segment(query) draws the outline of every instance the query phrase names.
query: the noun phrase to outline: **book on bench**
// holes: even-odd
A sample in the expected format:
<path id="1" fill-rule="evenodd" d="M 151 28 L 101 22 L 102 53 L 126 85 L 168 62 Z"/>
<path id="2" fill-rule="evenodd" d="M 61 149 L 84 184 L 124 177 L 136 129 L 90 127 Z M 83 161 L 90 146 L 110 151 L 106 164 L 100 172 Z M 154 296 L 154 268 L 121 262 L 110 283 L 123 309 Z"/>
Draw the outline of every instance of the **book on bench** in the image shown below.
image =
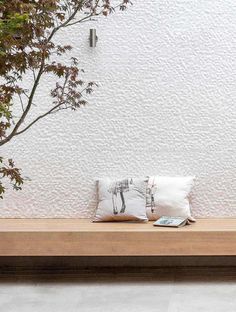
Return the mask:
<path id="1" fill-rule="evenodd" d="M 182 227 L 187 224 L 189 224 L 188 219 L 189 218 L 177 217 L 162 216 L 156 221 L 155 221 L 153 225 L 156 226 L 169 227 L 173 227 L 177 228 Z"/>

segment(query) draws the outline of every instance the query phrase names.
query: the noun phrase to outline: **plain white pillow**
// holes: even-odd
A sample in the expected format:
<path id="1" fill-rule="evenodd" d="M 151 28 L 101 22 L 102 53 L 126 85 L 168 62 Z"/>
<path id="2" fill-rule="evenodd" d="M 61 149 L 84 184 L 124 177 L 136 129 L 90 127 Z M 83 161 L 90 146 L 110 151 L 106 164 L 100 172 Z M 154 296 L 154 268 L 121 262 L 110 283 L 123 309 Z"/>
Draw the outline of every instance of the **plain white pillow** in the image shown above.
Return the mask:
<path id="1" fill-rule="evenodd" d="M 191 176 L 181 177 L 155 176 L 151 176 L 148 178 L 147 197 L 147 203 L 146 207 L 147 211 L 147 216 L 149 220 L 156 220 L 162 216 L 176 216 L 188 218 L 194 221 L 193 217 L 191 216 L 191 212 L 189 200 L 189 195 L 194 184 L 195 177 Z"/>

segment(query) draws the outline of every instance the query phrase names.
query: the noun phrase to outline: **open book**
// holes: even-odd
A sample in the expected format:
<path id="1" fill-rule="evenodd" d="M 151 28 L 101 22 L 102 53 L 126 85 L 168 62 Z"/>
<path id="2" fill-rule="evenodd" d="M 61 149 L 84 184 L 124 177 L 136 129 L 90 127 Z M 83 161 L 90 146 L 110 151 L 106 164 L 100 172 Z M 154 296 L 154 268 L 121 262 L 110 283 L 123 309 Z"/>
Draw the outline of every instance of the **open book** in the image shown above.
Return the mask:
<path id="1" fill-rule="evenodd" d="M 181 227 L 187 224 L 188 224 L 192 223 L 187 219 L 189 218 L 177 217 L 162 216 L 156 221 L 155 221 L 153 225 L 156 226 L 173 227 Z"/>

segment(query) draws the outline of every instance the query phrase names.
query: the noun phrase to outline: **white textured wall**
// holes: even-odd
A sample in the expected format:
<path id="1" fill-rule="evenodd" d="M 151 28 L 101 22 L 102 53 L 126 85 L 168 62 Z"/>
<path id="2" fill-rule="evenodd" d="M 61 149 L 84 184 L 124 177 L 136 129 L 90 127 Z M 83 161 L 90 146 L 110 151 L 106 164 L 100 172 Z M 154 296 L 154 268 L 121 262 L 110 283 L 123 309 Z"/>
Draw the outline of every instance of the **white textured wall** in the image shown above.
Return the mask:
<path id="1" fill-rule="evenodd" d="M 89 217 L 94 206 L 94 185 L 93 178 L 106 175 L 115 176 L 156 174 L 171 175 L 194 174 L 198 177 L 193 196 L 193 211 L 196 216 L 229 216 L 236 215 L 236 169 L 235 160 L 236 146 L 235 142 L 236 128 L 236 0 L 140 0 L 134 2 L 134 6 L 125 13 L 119 13 L 91 25 L 97 28 L 99 39 L 97 49 L 88 48 L 88 34 L 91 24 L 85 23 L 81 29 L 75 27 L 63 33 L 57 40 L 72 43 L 75 47 L 74 54 L 79 57 L 89 79 L 99 82 L 100 87 L 90 100 L 90 104 L 76 113 L 64 112 L 41 121 L 35 128 L 10 143 L 4 150 L 5 156 L 12 156 L 22 168 L 25 175 L 30 177 L 33 181 L 25 183 L 23 192 L 9 191 L 1 205 L 0 216 L 6 217 Z M 36 100 L 45 110 L 48 104 L 47 89 L 50 79 L 42 85 Z"/>

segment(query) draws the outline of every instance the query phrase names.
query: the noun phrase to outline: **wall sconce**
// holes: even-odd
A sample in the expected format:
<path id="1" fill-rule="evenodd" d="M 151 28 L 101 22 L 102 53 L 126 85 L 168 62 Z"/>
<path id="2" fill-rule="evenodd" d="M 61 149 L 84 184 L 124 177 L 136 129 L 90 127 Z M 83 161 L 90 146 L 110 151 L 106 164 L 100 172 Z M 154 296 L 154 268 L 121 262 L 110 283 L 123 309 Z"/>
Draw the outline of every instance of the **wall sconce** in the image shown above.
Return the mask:
<path id="1" fill-rule="evenodd" d="M 90 35 L 89 39 L 90 43 L 90 47 L 96 47 L 96 44 L 98 40 L 98 38 L 96 34 L 96 29 L 90 29 Z"/>

